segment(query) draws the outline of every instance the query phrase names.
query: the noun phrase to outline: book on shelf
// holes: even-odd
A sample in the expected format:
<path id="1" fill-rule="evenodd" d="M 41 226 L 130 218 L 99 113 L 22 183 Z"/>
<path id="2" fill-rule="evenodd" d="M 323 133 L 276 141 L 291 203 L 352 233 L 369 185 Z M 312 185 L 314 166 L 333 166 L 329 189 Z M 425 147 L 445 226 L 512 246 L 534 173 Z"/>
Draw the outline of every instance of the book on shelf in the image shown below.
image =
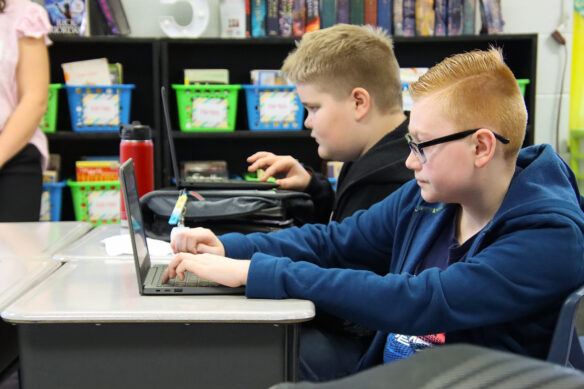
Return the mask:
<path id="1" fill-rule="evenodd" d="M 251 0 L 251 33 L 252 37 L 262 37 L 266 36 L 265 22 L 266 14 L 266 4 L 265 0 Z"/>
<path id="2" fill-rule="evenodd" d="M 462 30 L 462 34 L 467 35 L 474 35 L 475 33 L 476 6 L 476 0 L 463 0 L 463 18 L 462 23 L 463 27 Z"/>
<path id="3" fill-rule="evenodd" d="M 122 84 L 123 82 L 123 68 L 122 64 L 118 62 L 119 63 L 108 63 L 108 68 L 110 76 L 111 84 Z"/>
<path id="4" fill-rule="evenodd" d="M 47 169 L 43 173 L 42 183 L 58 183 L 61 169 L 61 158 L 60 154 L 49 154 L 49 157 Z"/>
<path id="5" fill-rule="evenodd" d="M 301 37 L 305 33 L 306 23 L 306 0 L 293 0 L 293 12 L 292 29 L 292 33 L 294 37 Z"/>
<path id="6" fill-rule="evenodd" d="M 101 7 L 107 5 L 115 23 L 116 29 L 115 35 L 129 35 L 131 31 L 127 17 L 121 0 L 97 0 Z M 87 1 L 93 1 L 89 0 Z"/>
<path id="7" fill-rule="evenodd" d="M 415 0 L 403 0 L 403 36 L 415 36 L 416 30 L 415 4 Z"/>
<path id="8" fill-rule="evenodd" d="M 114 35 L 119 35 L 120 33 L 119 29 L 116 22 L 111 9 L 107 1 L 108 0 L 96 0 L 95 2 L 99 7 L 101 14 L 103 17 L 107 26 L 109 34 Z"/>
<path id="9" fill-rule="evenodd" d="M 421 36 L 430 36 L 434 35 L 434 0 L 416 0 L 415 19 L 416 17 L 416 35 Z"/>
<path id="10" fill-rule="evenodd" d="M 336 22 L 336 14 L 337 16 L 336 7 L 336 0 L 320 0 L 320 10 L 321 24 L 321 28 L 327 28 L 333 26 Z"/>
<path id="11" fill-rule="evenodd" d="M 390 34 L 394 33 L 392 27 L 393 21 L 393 0 L 378 0 L 377 9 L 377 25 L 382 28 Z"/>
<path id="12" fill-rule="evenodd" d="M 87 26 L 89 30 L 89 36 L 101 36 L 114 35 L 111 31 L 110 25 L 106 19 L 106 15 L 101 11 L 99 4 L 95 1 L 87 1 L 87 15 L 88 21 Z"/>
<path id="13" fill-rule="evenodd" d="M 279 0 L 266 0 L 266 19 L 265 17 L 266 35 L 269 36 L 280 36 L 279 29 L 278 11 L 279 5 Z"/>
<path id="14" fill-rule="evenodd" d="M 350 24 L 359 25 L 364 24 L 364 0 L 349 0 L 349 20 Z"/>
<path id="15" fill-rule="evenodd" d="M 337 7 L 336 12 L 337 10 L 337 23 L 349 24 L 350 20 L 349 15 L 350 8 L 349 1 L 351 0 L 337 0 L 336 3 Z"/>
<path id="16" fill-rule="evenodd" d="M 377 17 L 378 12 L 377 5 L 378 0 L 364 0 L 364 23 L 367 24 L 374 26 L 377 26 L 377 21 L 378 15 Z"/>
<path id="17" fill-rule="evenodd" d="M 434 36 L 445 36 L 447 32 L 448 23 L 447 0 L 435 0 L 435 23 Z"/>
<path id="18" fill-rule="evenodd" d="M 43 172 L 42 183 L 54 183 L 58 182 L 58 171 L 48 169 Z"/>
<path id="19" fill-rule="evenodd" d="M 500 0 L 479 0 L 480 4 L 481 17 L 482 23 L 481 32 L 491 34 L 499 33 L 503 32 L 503 21 L 501 9 L 501 5 Z"/>
<path id="20" fill-rule="evenodd" d="M 318 30 L 321 28 L 319 8 L 319 0 L 306 0 L 306 23 L 305 32 L 309 32 Z"/>
<path id="21" fill-rule="evenodd" d="M 219 6 L 220 8 L 221 24 L 220 22 L 221 30 L 221 38 L 244 38 L 246 35 L 246 23 L 245 4 L 245 0 L 220 0 Z"/>
<path id="22" fill-rule="evenodd" d="M 47 173 L 47 178 L 43 177 L 43 182 L 58 182 L 60 178 L 61 166 L 61 154 L 50 153 L 49 156 L 47 170 L 44 172 Z"/>
<path id="23" fill-rule="evenodd" d="M 250 79 L 252 85 L 273 86 L 282 85 L 287 85 L 289 84 L 287 80 L 283 75 L 282 71 L 275 69 L 254 69 L 250 71 Z"/>
<path id="24" fill-rule="evenodd" d="M 52 33 L 59 34 L 89 35 L 90 31 L 88 27 L 88 15 L 87 11 L 88 5 L 85 0 L 45 0 L 44 3 L 45 10 L 47 11 L 52 27 Z"/>
<path id="25" fill-rule="evenodd" d="M 184 81 L 185 85 L 197 85 L 220 84 L 229 84 L 229 69 L 183 69 L 184 77 Z"/>
<path id="26" fill-rule="evenodd" d="M 89 60 L 70 62 L 61 64 L 64 74 L 65 81 L 67 85 L 111 85 L 111 78 L 109 66 L 107 58 L 98 58 Z"/>
<path id="27" fill-rule="evenodd" d="M 448 5 L 448 20 L 447 35 L 461 35 L 463 26 L 463 0 L 449 0 Z"/>
<path id="28" fill-rule="evenodd" d="M 403 36 L 403 6 L 404 0 L 393 0 L 393 34 L 396 36 Z"/>
<path id="29" fill-rule="evenodd" d="M 118 180 L 119 160 L 79 160 L 75 162 L 76 177 L 76 181 L 79 182 L 108 181 L 113 181 Z"/>
<path id="30" fill-rule="evenodd" d="M 244 0 L 245 2 L 245 36 L 247 37 L 251 37 L 251 9 L 251 5 L 250 0 Z"/>
<path id="31" fill-rule="evenodd" d="M 280 36 L 285 37 L 292 37 L 292 22 L 293 14 L 292 12 L 293 0 L 279 0 L 279 28 Z"/>

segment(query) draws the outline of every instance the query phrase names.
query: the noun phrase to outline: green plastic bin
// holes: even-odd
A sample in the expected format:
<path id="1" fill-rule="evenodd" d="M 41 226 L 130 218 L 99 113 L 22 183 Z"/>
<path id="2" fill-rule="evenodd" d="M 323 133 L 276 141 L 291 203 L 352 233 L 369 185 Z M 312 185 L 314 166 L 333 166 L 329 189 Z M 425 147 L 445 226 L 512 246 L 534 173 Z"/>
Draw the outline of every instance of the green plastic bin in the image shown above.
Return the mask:
<path id="1" fill-rule="evenodd" d="M 120 187 L 119 181 L 101 181 L 81 182 L 68 180 L 67 184 L 71 189 L 73 203 L 75 216 L 77 221 L 81 221 L 88 222 L 95 226 L 103 224 L 110 224 L 120 222 Z"/>
<path id="2" fill-rule="evenodd" d="M 526 87 L 530 82 L 530 80 L 528 79 L 517 79 L 517 81 L 519 85 L 522 95 L 525 96 L 525 91 Z"/>
<path id="3" fill-rule="evenodd" d="M 58 83 L 54 84 L 50 84 L 49 87 L 48 98 L 47 111 L 43 116 L 41 120 L 40 127 L 43 132 L 48 133 L 54 133 L 56 129 L 56 124 L 58 103 L 58 99 L 59 91 L 62 87 L 62 84 Z"/>
<path id="4" fill-rule="evenodd" d="M 175 84 L 171 86 L 176 90 L 179 121 L 180 130 L 185 132 L 200 131 L 233 131 L 235 127 L 236 114 L 237 110 L 238 93 L 241 88 L 240 84 L 224 85 L 185 85 Z"/>

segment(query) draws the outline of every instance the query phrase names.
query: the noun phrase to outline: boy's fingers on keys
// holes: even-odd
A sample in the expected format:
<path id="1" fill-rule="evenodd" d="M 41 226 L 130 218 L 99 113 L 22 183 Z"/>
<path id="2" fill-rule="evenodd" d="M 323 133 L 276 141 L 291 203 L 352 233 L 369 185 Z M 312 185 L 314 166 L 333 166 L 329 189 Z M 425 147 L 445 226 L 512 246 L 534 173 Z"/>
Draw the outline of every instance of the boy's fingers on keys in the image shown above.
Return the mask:
<path id="1" fill-rule="evenodd" d="M 176 255 L 173 259 L 168 265 L 163 274 L 163 282 L 164 282 L 175 277 L 176 275 L 176 268 L 178 265 L 182 260 L 180 256 L 181 255 Z"/>
<path id="2" fill-rule="evenodd" d="M 176 271 L 177 277 L 182 281 L 184 281 L 185 277 L 185 276 L 184 272 L 187 270 L 185 262 L 182 262 L 177 266 Z"/>

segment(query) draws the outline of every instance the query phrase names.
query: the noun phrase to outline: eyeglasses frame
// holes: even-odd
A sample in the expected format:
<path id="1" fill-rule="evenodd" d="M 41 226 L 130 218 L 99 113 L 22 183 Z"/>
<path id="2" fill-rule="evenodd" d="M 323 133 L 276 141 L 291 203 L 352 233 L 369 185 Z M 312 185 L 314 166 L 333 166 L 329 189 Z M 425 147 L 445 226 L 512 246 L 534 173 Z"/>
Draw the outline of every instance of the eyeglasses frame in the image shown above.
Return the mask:
<path id="1" fill-rule="evenodd" d="M 423 151 L 424 148 L 435 145 L 457 140 L 462 139 L 476 132 L 482 128 L 480 128 L 465 130 L 445 136 L 424 142 L 419 143 L 415 142 L 409 133 L 405 135 L 406 140 L 411 150 L 419 161 L 423 164 L 427 162 L 427 159 Z M 497 140 L 501 141 L 504 144 L 508 144 L 510 141 L 506 138 L 492 131 L 491 131 Z"/>

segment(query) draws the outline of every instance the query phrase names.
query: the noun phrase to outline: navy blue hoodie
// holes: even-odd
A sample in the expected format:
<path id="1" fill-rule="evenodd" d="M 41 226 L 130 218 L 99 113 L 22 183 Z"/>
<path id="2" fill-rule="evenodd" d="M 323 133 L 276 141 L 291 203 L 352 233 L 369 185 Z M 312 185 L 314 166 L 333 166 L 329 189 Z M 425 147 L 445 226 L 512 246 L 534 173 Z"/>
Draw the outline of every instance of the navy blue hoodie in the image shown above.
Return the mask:
<path id="1" fill-rule="evenodd" d="M 381 362 L 386 333 L 391 332 L 418 335 L 446 333 L 446 343 L 465 342 L 545 359 L 561 303 L 569 293 L 584 283 L 584 212 L 574 175 L 548 144 L 520 150 L 517 163 L 522 169 L 514 178 L 500 207 L 492 219 L 477 235 L 464 261 L 452 264 L 446 269 L 430 268 L 415 276 L 410 273 L 440 229 L 451 224 L 458 205 L 425 203 L 416 182 L 412 181 L 366 211 L 360 211 L 340 223 L 333 222 L 327 225 L 309 225 L 268 234 L 228 234 L 221 237 L 228 257 L 252 259 L 245 294 L 251 298 L 298 298 L 311 300 L 318 307 L 335 315 L 377 330 L 377 334 L 358 368 L 365 368 Z"/>

